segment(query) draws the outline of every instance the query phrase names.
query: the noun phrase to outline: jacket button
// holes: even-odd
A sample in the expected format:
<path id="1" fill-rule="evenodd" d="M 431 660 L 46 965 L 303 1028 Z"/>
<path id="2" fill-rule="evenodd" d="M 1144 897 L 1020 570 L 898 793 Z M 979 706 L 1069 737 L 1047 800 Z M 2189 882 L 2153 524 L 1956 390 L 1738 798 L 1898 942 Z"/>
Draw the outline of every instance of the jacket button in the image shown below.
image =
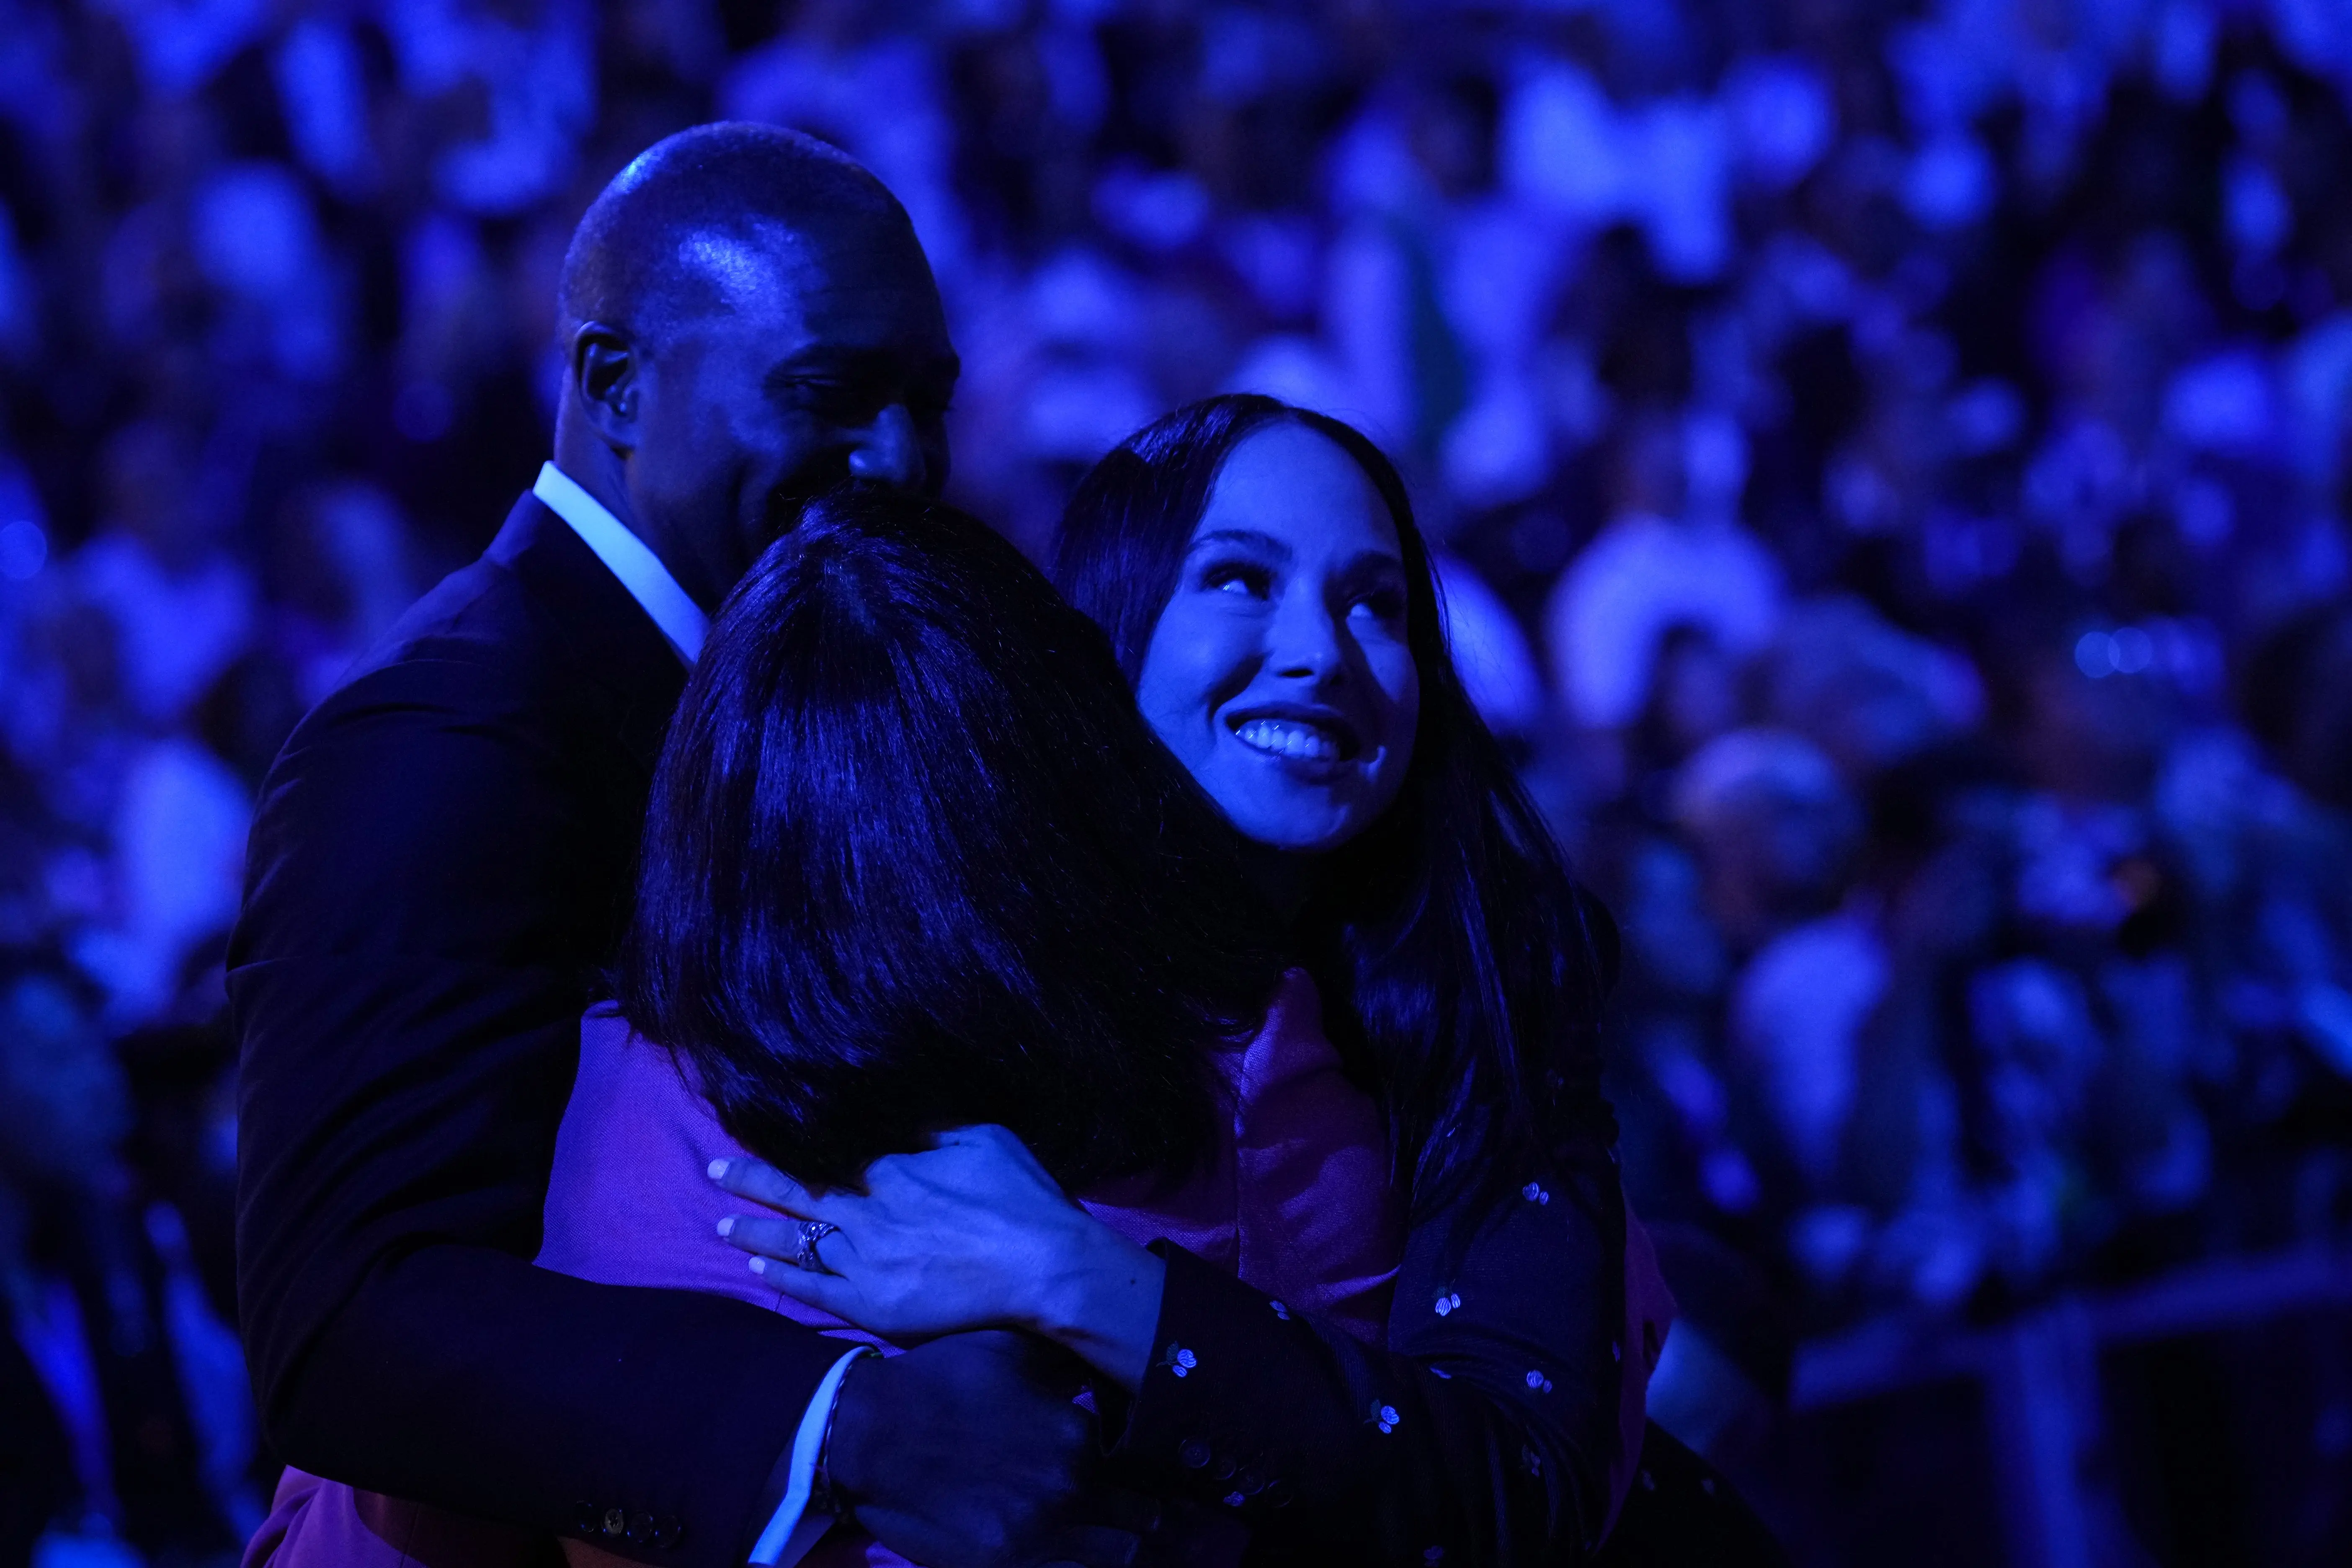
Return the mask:
<path id="1" fill-rule="evenodd" d="M 583 1535 L 593 1534 L 599 1531 L 601 1522 L 601 1512 L 593 1503 L 582 1501 L 575 1504 L 573 1518 L 574 1529 Z"/>
<path id="2" fill-rule="evenodd" d="M 656 1547 L 666 1548 L 675 1547 L 683 1537 L 682 1522 L 674 1516 L 663 1515 L 655 1519 L 652 1542 Z"/>
<path id="3" fill-rule="evenodd" d="M 1217 1480 L 1226 1480 L 1232 1479 L 1235 1473 L 1237 1468 L 1234 1461 L 1228 1457 L 1219 1459 L 1213 1468 L 1212 1473 Z"/>
<path id="4" fill-rule="evenodd" d="M 1178 1453 L 1179 1459 L 1186 1468 L 1197 1469 L 1206 1467 L 1211 1457 L 1211 1451 L 1208 1444 L 1198 1438 L 1188 1438 L 1181 1445 Z"/>
<path id="5" fill-rule="evenodd" d="M 615 1507 L 606 1511 L 602 1521 L 602 1533 L 608 1537 L 619 1538 L 625 1535 L 627 1527 L 625 1514 L 622 1509 Z"/>
<path id="6" fill-rule="evenodd" d="M 656 1531 L 652 1514 L 641 1511 L 630 1517 L 625 1538 L 633 1544 L 645 1547 L 652 1542 Z"/>

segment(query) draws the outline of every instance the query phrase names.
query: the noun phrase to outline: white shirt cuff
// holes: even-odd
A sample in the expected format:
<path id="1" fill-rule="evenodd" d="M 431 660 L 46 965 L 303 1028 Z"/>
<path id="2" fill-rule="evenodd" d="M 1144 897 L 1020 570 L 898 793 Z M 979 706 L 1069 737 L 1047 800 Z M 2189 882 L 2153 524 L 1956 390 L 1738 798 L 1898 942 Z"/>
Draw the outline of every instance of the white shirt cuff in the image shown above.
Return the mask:
<path id="1" fill-rule="evenodd" d="M 821 1380 L 799 1425 L 792 1448 L 786 1491 L 781 1503 L 750 1552 L 749 1562 L 761 1568 L 790 1568 L 812 1549 L 834 1521 L 829 1513 L 809 1513 L 816 1471 L 841 1383 L 851 1362 L 873 1352 L 871 1346 L 858 1345 L 838 1359 Z"/>

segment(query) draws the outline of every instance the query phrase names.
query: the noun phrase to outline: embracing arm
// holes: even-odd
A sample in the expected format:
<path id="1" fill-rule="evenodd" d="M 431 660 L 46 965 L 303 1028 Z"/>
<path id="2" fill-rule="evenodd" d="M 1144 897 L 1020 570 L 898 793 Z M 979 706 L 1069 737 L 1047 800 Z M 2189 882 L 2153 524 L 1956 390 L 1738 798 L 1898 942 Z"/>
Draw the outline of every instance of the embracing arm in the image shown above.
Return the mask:
<path id="1" fill-rule="evenodd" d="M 739 1196 L 842 1227 L 819 1242 L 820 1274 L 793 1268 L 799 1221 L 736 1215 L 728 1235 L 780 1289 L 886 1335 L 926 1335 L 991 1322 L 1026 1329 L 1074 1349 L 1132 1396 L 1112 1458 L 1138 1489 L 1231 1510 L 1260 1535 L 1320 1562 L 1504 1565 L 1579 1560 L 1602 1524 L 1619 1426 L 1624 1302 L 1622 1203 L 1605 1131 L 1572 1141 L 1482 1226 L 1460 1204 L 1417 1225 L 1408 1237 L 1386 1349 L 1368 1346 L 1162 1241 L 1146 1253 L 1072 1205 L 1009 1131 L 986 1127 L 957 1130 L 929 1152 L 887 1157 L 868 1170 L 866 1194 L 814 1194 L 754 1160 L 731 1161 L 719 1180 Z"/>
<path id="2" fill-rule="evenodd" d="M 1262 1538 L 1307 1550 L 1308 1561 L 1391 1563 L 1548 1564 L 1582 1560 L 1603 1521 L 1616 1436 L 1623 1333 L 1623 1223 L 1618 1181 L 1603 1143 L 1595 1139 L 1566 1150 L 1485 1225 L 1474 1226 L 1460 1205 L 1415 1226 L 1408 1237 L 1385 1349 L 1365 1345 L 1171 1247 L 1153 1357 L 1115 1451 L 1151 1486 L 1234 1510 Z"/>
<path id="3" fill-rule="evenodd" d="M 406 662 L 360 679 L 306 721 L 271 777 L 253 836 L 248 895 L 232 953 L 231 996 L 240 1034 L 240 1300 L 258 1402 L 273 1447 L 305 1469 L 528 1528 L 598 1537 L 629 1555 L 703 1568 L 740 1561 L 802 1411 L 840 1347 L 755 1308 L 707 1296 L 594 1286 L 532 1268 L 554 1135 L 570 1087 L 586 974 L 611 921 L 635 831 L 625 788 L 608 799 L 530 691 L 501 690 L 494 671 L 449 660 Z"/>
<path id="4" fill-rule="evenodd" d="M 724 1218 L 719 1233 L 751 1256 L 749 1266 L 785 1293 L 888 1339 L 917 1340 L 977 1329 L 1018 1329 L 1061 1345 L 1125 1394 L 1136 1392 L 1150 1359 L 1162 1295 L 1163 1260 L 1096 1220 L 1070 1200 L 1018 1137 L 1002 1126 L 978 1125 L 945 1131 L 931 1151 L 880 1158 L 866 1172 L 866 1192 L 819 1194 L 754 1157 L 717 1162 L 709 1173 L 728 1192 L 790 1217 L 749 1214 Z M 803 1218 L 829 1223 L 814 1273 L 798 1266 Z"/>

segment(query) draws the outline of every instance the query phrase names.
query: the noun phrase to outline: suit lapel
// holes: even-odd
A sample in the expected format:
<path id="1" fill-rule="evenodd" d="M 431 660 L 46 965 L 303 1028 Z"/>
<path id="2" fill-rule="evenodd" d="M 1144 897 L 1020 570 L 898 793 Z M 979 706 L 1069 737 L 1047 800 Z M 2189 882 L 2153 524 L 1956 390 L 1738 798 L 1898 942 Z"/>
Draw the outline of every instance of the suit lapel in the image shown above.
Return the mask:
<path id="1" fill-rule="evenodd" d="M 687 670 L 651 617 L 571 528 L 534 496 L 520 498 L 487 553 L 512 574 L 552 623 L 556 637 L 578 668 L 610 700 L 617 739 L 649 780 L 686 680 Z"/>

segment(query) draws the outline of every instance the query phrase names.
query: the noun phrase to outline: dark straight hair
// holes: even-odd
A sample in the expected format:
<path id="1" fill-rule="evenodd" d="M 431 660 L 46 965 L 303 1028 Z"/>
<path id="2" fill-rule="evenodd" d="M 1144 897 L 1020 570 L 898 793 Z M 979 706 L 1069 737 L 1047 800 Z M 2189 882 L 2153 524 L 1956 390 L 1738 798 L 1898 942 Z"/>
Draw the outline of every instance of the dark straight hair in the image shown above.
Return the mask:
<path id="1" fill-rule="evenodd" d="M 1011 543 L 967 514 L 897 490 L 852 486 L 820 498 L 761 560 L 719 615 L 667 737 L 652 793 L 633 919 L 614 980 L 624 1011 L 638 1031 L 677 1051 L 743 1145 L 806 1183 L 855 1187 L 875 1157 L 920 1148 L 945 1127 L 992 1121 L 1013 1129 L 1066 1186 L 1185 1163 L 1204 1147 L 1215 1102 L 1206 1052 L 1255 1029 L 1286 962 L 1272 919 L 1245 889 L 1236 839 L 1213 804 L 1149 731 L 1099 628 L 1067 605 Z"/>
<path id="2" fill-rule="evenodd" d="M 1616 962 L 1614 929 L 1585 899 L 1496 738 L 1468 700 L 1449 653 L 1433 568 L 1399 472 L 1373 443 L 1345 422 L 1256 395 L 1229 395 L 1194 403 L 1162 417 L 1108 453 L 1076 488 L 1055 539 L 1049 573 L 1066 595 L 1106 629 L 1130 685 L 1139 679 L 1150 638 L 1176 587 L 1193 532 L 1226 458 L 1252 433 L 1287 422 L 1323 435 L 1356 460 L 1385 502 L 1397 531 L 1407 575 L 1409 643 L 1419 672 L 1421 704 L 1412 756 L 1397 802 L 1369 829 L 1328 856 L 1294 936 L 1322 989 L 1332 1037 L 1369 1069 L 1386 1110 L 1395 1170 L 1422 1214 L 1467 1194 L 1483 1205 L 1518 1187 L 1532 1159 L 1582 1127 L 1614 1136 L 1599 1089 L 1598 1010 Z"/>

